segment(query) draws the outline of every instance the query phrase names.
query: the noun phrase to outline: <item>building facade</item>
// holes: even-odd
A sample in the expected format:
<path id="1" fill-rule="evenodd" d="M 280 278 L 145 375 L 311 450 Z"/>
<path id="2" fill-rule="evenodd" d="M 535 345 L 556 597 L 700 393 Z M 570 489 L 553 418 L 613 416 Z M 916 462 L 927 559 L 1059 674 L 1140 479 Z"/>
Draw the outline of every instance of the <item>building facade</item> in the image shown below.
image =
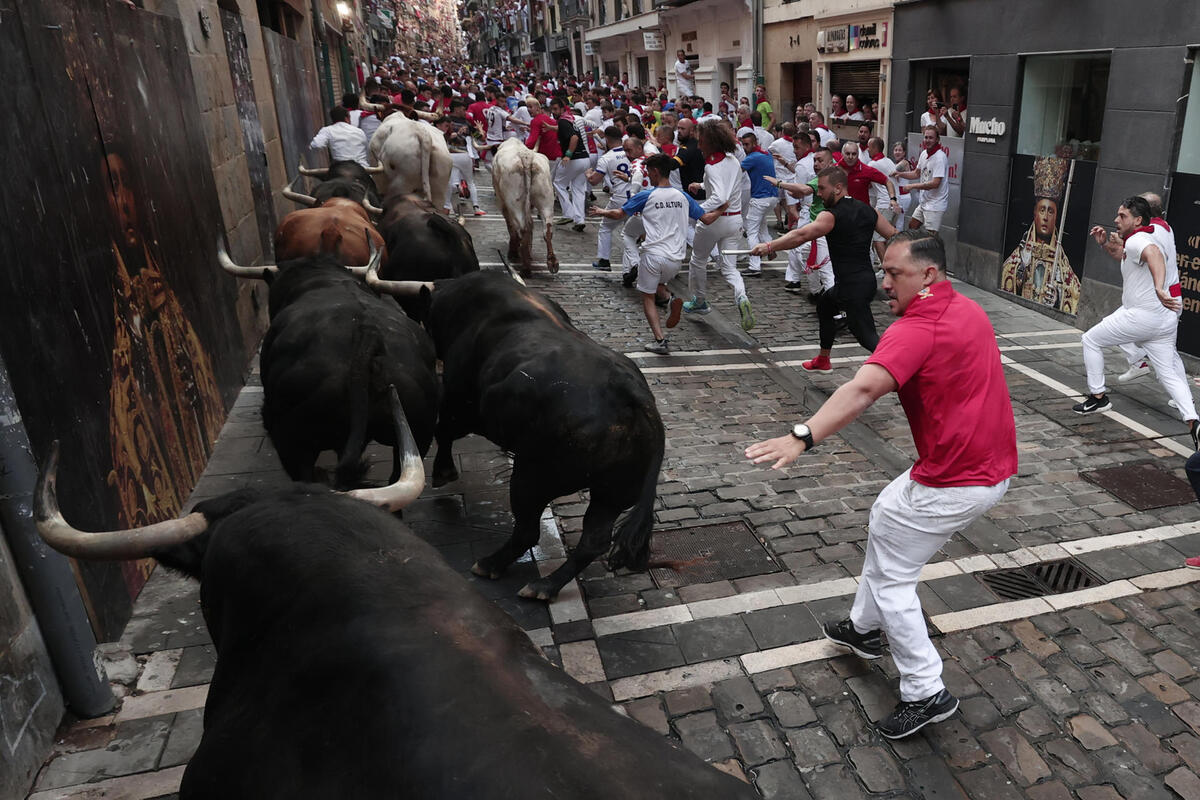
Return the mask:
<path id="1" fill-rule="evenodd" d="M 1064 322 L 1086 328 L 1120 304 L 1120 265 L 1088 240 L 1088 228 L 1097 224 L 1110 228 L 1120 201 L 1133 194 L 1152 190 L 1165 196 L 1168 220 L 1174 218 L 1185 304 L 1179 339 L 1184 351 L 1200 355 L 1200 223 L 1193 210 L 1200 202 L 1200 113 L 1188 95 L 1200 86 L 1194 65 L 1196 44 L 1200 39 L 1200 6 L 1186 0 L 1164 0 L 1155 14 L 1131 19 L 1098 0 L 1061 6 L 1029 0 L 946 0 L 904 3 L 896 7 L 888 130 L 891 140 L 916 137 L 934 102 L 945 111 L 956 104 L 963 124 L 959 220 L 952 254 L 954 271 L 973 284 L 1006 293 Z"/>

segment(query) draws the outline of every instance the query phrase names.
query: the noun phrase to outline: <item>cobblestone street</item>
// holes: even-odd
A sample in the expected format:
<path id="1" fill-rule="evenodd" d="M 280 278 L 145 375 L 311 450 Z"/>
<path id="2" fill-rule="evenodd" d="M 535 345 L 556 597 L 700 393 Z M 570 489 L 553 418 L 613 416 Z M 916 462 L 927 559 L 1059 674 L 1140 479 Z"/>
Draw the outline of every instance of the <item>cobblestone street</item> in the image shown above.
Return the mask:
<path id="1" fill-rule="evenodd" d="M 558 226 L 553 241 L 563 268 L 555 277 L 539 270 L 527 283 L 562 304 L 581 331 L 637 362 L 654 392 L 668 434 L 659 486 L 656 532 L 727 523 L 755 568 L 733 577 L 716 575 L 704 554 L 673 569 L 614 574 L 596 562 L 551 605 L 517 598 L 519 587 L 556 567 L 581 530 L 587 495 L 560 497 L 543 519 L 541 544 L 498 582 L 470 576 L 469 566 L 508 537 L 507 456 L 476 436 L 455 448 L 461 480 L 422 495 L 403 519 L 526 630 L 550 659 L 643 724 L 756 787 L 763 798 L 852 800 L 859 797 L 1066 800 L 1200 798 L 1200 571 L 1184 569 L 1184 558 L 1200 553 L 1200 516 L 1182 475 L 1191 440 L 1153 378 L 1113 387 L 1113 410 L 1082 418 L 1069 410 L 1085 390 L 1079 330 L 962 282 L 955 288 L 983 305 L 996 329 L 1017 422 L 1020 469 L 1003 501 L 948 543 L 923 573 L 919 592 L 949 690 L 962 701 L 960 713 L 905 740 L 887 741 L 872 727 L 898 702 L 897 673 L 889 657 L 868 663 L 825 641 L 819 625 L 847 616 L 862 564 L 869 508 L 878 492 L 915 459 L 909 427 L 893 394 L 787 470 L 774 471 L 753 465 L 741 453 L 747 444 L 788 431 L 848 379 L 867 354 L 843 333 L 834 347 L 832 373 L 806 373 L 798 364 L 816 354 L 816 313 L 803 297 L 783 291 L 783 260 L 765 263 L 764 277 L 748 284 L 758 326 L 744 333 L 729 290 L 715 271 L 708 275 L 712 315 L 683 321 L 671 332 L 669 357 L 642 352 L 650 337 L 635 290 L 622 288 L 619 273 L 594 272 L 596 224 L 579 233 Z M 202 731 L 202 708 L 216 658 L 201 619 L 197 585 L 158 569 L 143 592 L 120 642 L 103 646 L 109 675 L 126 696 L 115 715 L 66 725 L 29 798 L 171 797 Z M 261 388 L 255 373 L 237 401 L 190 504 L 245 485 L 272 485 L 287 481 L 260 423 Z M 1014 599 L 995 592 L 981 574 L 1071 559 L 1094 575 L 1096 586 Z M 1157 490 L 1184 487 L 1166 504 L 1125 501 L 1083 474 L 1134 463 L 1163 469 Z M 465 220 L 485 269 L 498 269 L 508 240 L 485 171 L 477 174 L 488 216 Z M 391 451 L 372 447 L 372 479 L 387 477 Z M 874 304 L 880 329 L 891 321 L 885 303 Z M 1125 369 L 1115 350 L 1108 352 L 1110 375 Z M 677 558 L 652 541 L 652 561 Z M 674 289 L 686 292 L 686 269 Z"/>

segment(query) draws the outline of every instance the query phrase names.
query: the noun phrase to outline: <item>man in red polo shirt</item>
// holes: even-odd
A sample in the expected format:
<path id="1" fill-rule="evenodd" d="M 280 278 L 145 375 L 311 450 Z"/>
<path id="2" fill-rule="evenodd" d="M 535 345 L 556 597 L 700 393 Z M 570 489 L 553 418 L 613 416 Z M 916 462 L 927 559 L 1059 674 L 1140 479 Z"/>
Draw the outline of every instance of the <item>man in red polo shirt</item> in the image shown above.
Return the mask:
<path id="1" fill-rule="evenodd" d="M 896 186 L 889 177 L 875 168 L 864 163 L 860 158 L 859 145 L 855 142 L 847 142 L 842 149 L 842 160 L 840 165 L 847 175 L 847 194 L 869 205 L 873 205 L 870 190 L 871 183 L 886 187 L 892 206 L 893 213 L 900 210 Z"/>
<path id="2" fill-rule="evenodd" d="M 896 390 L 909 423 L 918 454 L 917 462 L 882 491 L 871 508 L 864 566 L 849 619 L 824 625 L 825 637 L 871 660 L 883 656 L 881 632 L 885 632 L 900 678 L 900 704 L 877 727 L 886 738 L 899 739 L 953 715 L 959 701 L 946 690 L 941 678 L 942 661 L 929 638 L 916 591 L 921 569 L 953 534 L 966 528 L 1002 498 L 1017 467 L 1015 421 L 994 332 L 987 315 L 975 302 L 955 292 L 945 274 L 945 249 L 936 234 L 915 228 L 892 236 L 885 252 L 883 286 L 897 320 L 886 330 L 874 352 L 852 380 L 838 389 L 806 423 L 799 424 L 787 435 L 749 446 L 745 455 L 756 463 L 771 462 L 774 469 L 786 466 L 815 445 L 845 427 L 882 396 Z"/>

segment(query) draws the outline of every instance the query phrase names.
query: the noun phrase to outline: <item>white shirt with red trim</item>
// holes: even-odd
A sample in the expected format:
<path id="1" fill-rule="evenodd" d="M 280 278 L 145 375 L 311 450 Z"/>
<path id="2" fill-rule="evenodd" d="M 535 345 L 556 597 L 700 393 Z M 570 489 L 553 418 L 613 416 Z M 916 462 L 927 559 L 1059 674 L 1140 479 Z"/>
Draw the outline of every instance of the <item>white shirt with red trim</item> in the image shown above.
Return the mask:
<path id="1" fill-rule="evenodd" d="M 706 213 L 729 202 L 724 214 L 741 213 L 743 175 L 739 160 L 726 153 L 707 157 L 703 181 L 706 198 L 701 204 Z"/>
<path id="2" fill-rule="evenodd" d="M 1125 240 L 1125 254 L 1121 264 L 1121 272 L 1123 280 L 1122 295 L 1122 306 L 1129 309 L 1168 314 L 1176 314 L 1163 306 L 1158 298 L 1152 275 L 1145 257 L 1145 249 L 1151 245 L 1159 246 L 1151 229 L 1141 228 Z M 1173 260 L 1167 261 L 1164 257 L 1165 275 L 1164 287 L 1169 287 L 1180 281 L 1177 265 Z"/>

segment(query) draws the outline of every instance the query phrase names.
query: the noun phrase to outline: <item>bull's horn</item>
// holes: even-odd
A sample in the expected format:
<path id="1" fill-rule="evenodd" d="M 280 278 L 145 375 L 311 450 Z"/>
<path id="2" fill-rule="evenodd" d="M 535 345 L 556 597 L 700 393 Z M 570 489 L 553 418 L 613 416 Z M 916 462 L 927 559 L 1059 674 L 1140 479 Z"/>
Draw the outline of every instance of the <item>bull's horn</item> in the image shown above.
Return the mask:
<path id="1" fill-rule="evenodd" d="M 365 231 L 368 239 L 370 258 L 365 275 L 367 285 L 382 293 L 398 296 L 418 296 L 423 287 L 433 292 L 434 286 L 433 282 L 411 281 L 396 281 L 380 279 L 378 275 L 381 253 L 370 238 L 369 231 Z"/>
<path id="2" fill-rule="evenodd" d="M 310 207 L 315 207 L 318 202 L 316 197 L 292 191 L 292 188 L 299 176 L 289 184 L 282 191 L 282 197 Z"/>
<path id="3" fill-rule="evenodd" d="M 383 104 L 370 103 L 360 91 L 359 98 L 359 109 L 363 111 L 378 112 L 385 110 L 386 106 Z"/>
<path id="4" fill-rule="evenodd" d="M 34 518 L 40 535 L 52 548 L 71 557 L 104 560 L 119 560 L 143 558 L 157 550 L 181 544 L 202 533 L 208 524 L 204 515 L 194 512 L 184 517 L 129 530 L 102 532 L 86 532 L 75 529 L 63 518 L 57 502 L 56 489 L 59 443 L 54 441 L 49 460 L 41 474 L 35 492 Z"/>
<path id="5" fill-rule="evenodd" d="M 424 489 L 425 479 L 422 459 L 407 421 L 397 392 L 394 385 L 389 387 L 392 414 L 403 455 L 401 474 L 395 483 L 384 487 L 352 490 L 348 495 L 376 505 L 390 512 L 394 512 L 404 508 L 417 498 Z"/>
<path id="6" fill-rule="evenodd" d="M 274 265 L 266 265 L 258 267 L 246 267 L 235 264 L 229 256 L 225 248 L 223 238 L 218 236 L 217 249 L 218 260 L 222 268 L 228 273 L 237 277 L 248 278 L 264 278 L 266 273 L 278 273 L 278 267 Z"/>
<path id="7" fill-rule="evenodd" d="M 362 206 L 371 214 L 380 215 L 384 214 L 384 209 L 373 205 L 364 197 L 361 201 Z"/>
<path id="8" fill-rule="evenodd" d="M 328 168 L 324 168 L 308 169 L 301 163 L 298 168 L 301 175 L 314 177 L 325 178 L 328 174 Z"/>
<path id="9" fill-rule="evenodd" d="M 377 166 L 369 166 L 365 168 L 366 174 L 382 174 L 385 170 L 384 166 L 379 165 Z"/>

